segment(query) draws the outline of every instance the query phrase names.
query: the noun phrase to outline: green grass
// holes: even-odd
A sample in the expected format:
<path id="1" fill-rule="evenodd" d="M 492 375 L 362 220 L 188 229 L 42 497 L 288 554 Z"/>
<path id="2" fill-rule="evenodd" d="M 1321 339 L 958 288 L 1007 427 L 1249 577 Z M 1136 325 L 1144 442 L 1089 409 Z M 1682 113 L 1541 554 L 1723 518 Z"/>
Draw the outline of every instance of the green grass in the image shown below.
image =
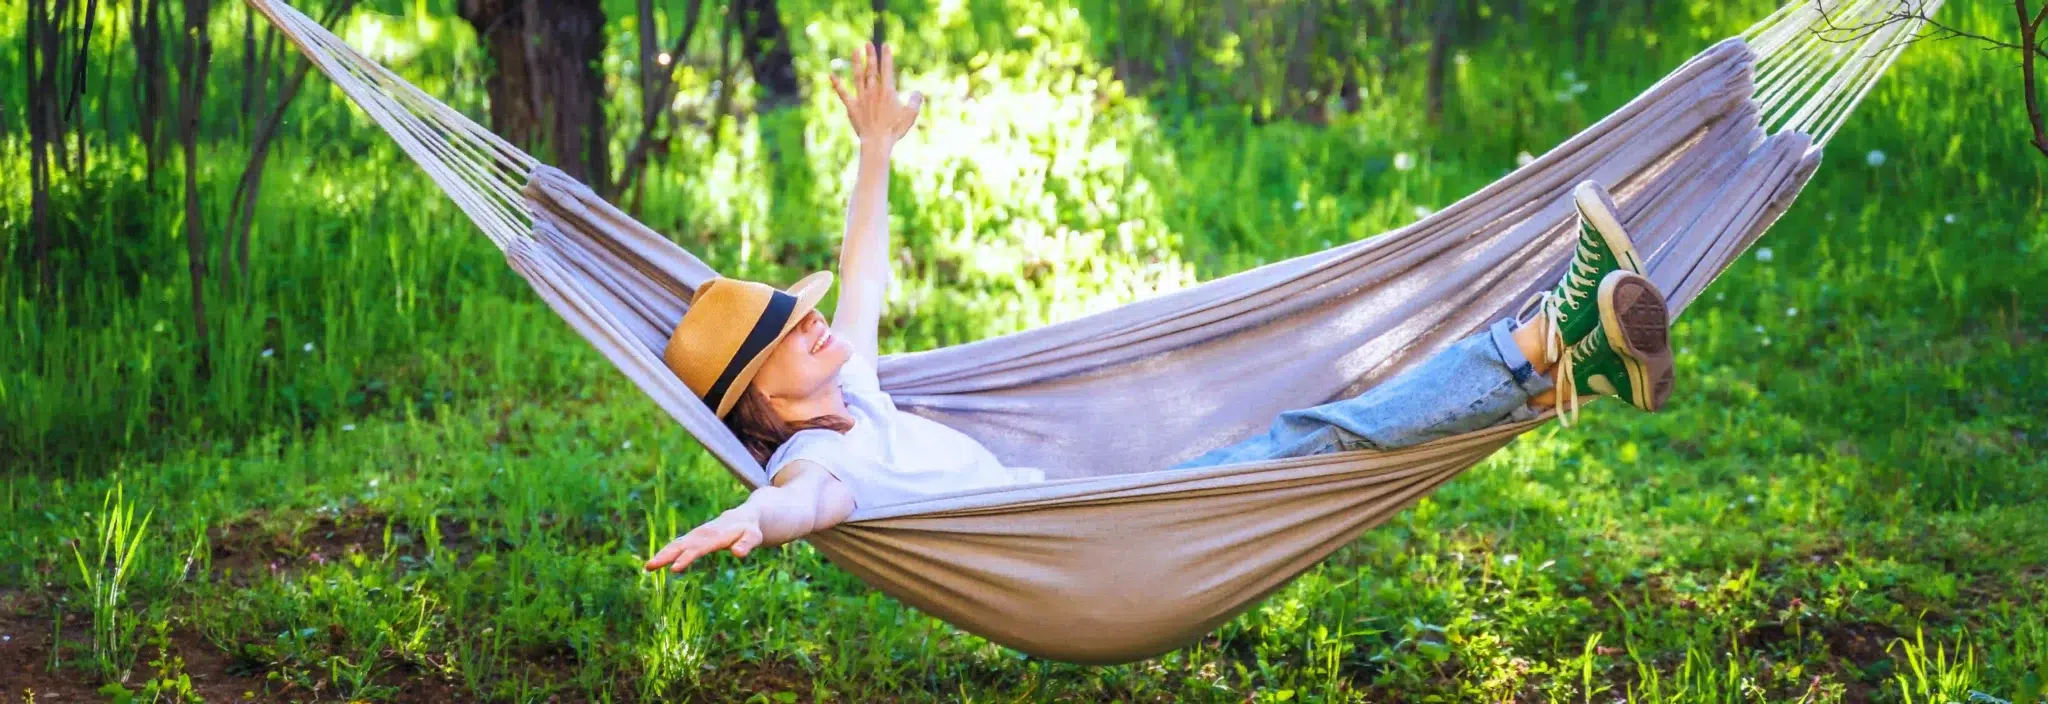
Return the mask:
<path id="1" fill-rule="evenodd" d="M 0 244 L 0 521 L 0 635 L 42 645 L 24 678 L 175 700 L 562 700 L 1567 701 L 2043 701 L 2048 672 L 2048 408 L 2048 161 L 2024 150 L 2016 72 L 2005 58 L 1959 43 L 1915 46 L 1860 110 L 1795 208 L 1688 312 L 1677 329 L 1682 384 L 1668 413 L 1644 417 L 1601 403 L 1571 430 L 1546 425 L 1198 643 L 1140 664 L 1090 669 L 1025 658 L 882 597 L 800 544 L 662 579 L 638 573 L 639 555 L 744 496 L 712 459 L 553 316 L 393 146 L 316 80 L 272 160 L 247 280 L 213 292 L 213 374 L 197 376 L 177 194 L 147 192 L 133 140 L 102 146 L 86 179 L 60 179 L 57 203 L 75 252 L 61 296 L 35 297 L 22 274 L 26 237 Z M 898 25 L 907 84 L 932 94 L 923 129 L 900 150 L 893 196 L 900 286 L 884 324 L 887 349 L 914 350 L 1023 329 L 1400 226 L 1477 188 L 1619 105 L 1691 52 L 1763 15 L 1759 3 L 1688 3 L 1654 27 L 1612 30 L 1613 60 L 1580 62 L 1518 30 L 1470 51 L 1443 126 L 1421 120 L 1420 55 L 1405 74 L 1372 84 L 1365 110 L 1322 125 L 1255 124 L 1234 104 L 1190 105 L 1170 92 L 1125 97 L 1101 58 L 1103 10 L 979 2 L 912 8 Z M 801 111 L 693 137 L 650 176 L 646 219 L 727 273 L 780 281 L 833 263 L 851 134 L 816 90 Z M 474 110 L 474 48 L 452 20 L 369 21 L 408 76 Z M 791 3 L 800 69 L 813 78 L 866 29 L 860 9 Z M 0 230 L 25 231 L 27 154 L 14 126 L 0 143 Z M 225 204 L 243 148 L 226 138 L 207 145 L 201 180 Z M 1987 30 L 2006 20 L 1993 3 L 1956 3 L 1946 19 Z M 710 76 L 685 70 L 683 96 L 707 95 Z"/>

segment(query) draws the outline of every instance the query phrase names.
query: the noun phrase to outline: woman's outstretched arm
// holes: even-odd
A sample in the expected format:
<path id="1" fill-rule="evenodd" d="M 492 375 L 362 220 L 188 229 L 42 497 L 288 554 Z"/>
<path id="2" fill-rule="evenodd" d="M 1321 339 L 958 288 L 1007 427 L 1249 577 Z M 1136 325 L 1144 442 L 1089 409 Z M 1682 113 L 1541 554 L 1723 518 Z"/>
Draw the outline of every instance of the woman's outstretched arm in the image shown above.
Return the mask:
<path id="1" fill-rule="evenodd" d="M 863 355 L 871 365 L 878 358 L 878 326 L 889 281 L 888 192 L 891 151 L 914 123 L 924 98 L 915 92 L 906 100 L 898 97 L 894 85 L 892 51 L 886 47 L 878 51 L 872 43 L 864 45 L 853 57 L 851 87 L 833 75 L 832 83 L 860 140 L 855 182 L 848 206 L 841 254 L 839 298 L 832 322 L 832 333 L 848 341 L 856 354 Z"/>
<path id="2" fill-rule="evenodd" d="M 776 474 L 774 484 L 754 491 L 745 502 L 669 543 L 649 559 L 643 568 L 650 571 L 666 567 L 678 573 L 701 556 L 727 549 L 736 557 L 744 557 L 757 547 L 780 545 L 832 527 L 844 521 L 855 508 L 855 501 L 850 489 L 823 467 L 808 461 L 796 460 Z"/>

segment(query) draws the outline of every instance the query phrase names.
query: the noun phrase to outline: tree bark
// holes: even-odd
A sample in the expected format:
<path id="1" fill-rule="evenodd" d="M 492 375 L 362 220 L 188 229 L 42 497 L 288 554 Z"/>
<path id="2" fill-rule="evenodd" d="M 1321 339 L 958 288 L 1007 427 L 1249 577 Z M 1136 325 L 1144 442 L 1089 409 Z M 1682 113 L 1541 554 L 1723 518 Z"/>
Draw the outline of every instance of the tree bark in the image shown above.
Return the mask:
<path id="1" fill-rule="evenodd" d="M 197 137 L 199 117 L 199 103 L 205 98 L 205 80 L 211 52 L 210 40 L 206 31 L 210 0 L 186 0 L 185 13 L 183 69 L 181 73 L 181 106 L 179 119 L 184 169 L 186 238 L 193 311 L 197 337 L 198 369 L 202 378 L 210 373 L 210 345 L 205 302 L 205 282 L 207 274 L 204 215 L 198 183 Z"/>
<path id="2" fill-rule="evenodd" d="M 650 109 L 644 112 L 641 132 L 628 152 L 616 183 L 615 190 L 622 193 L 638 186 L 651 150 L 657 142 L 656 136 L 660 129 L 660 118 L 668 112 L 665 108 L 673 97 L 675 87 L 672 78 L 671 63 L 652 75 L 645 93 Z M 702 0 L 690 0 L 687 7 L 684 24 L 669 53 L 673 62 L 681 60 L 699 23 Z M 636 198 L 634 202 L 636 209 L 644 198 Z"/>
<path id="3" fill-rule="evenodd" d="M 2048 17 L 2048 8 L 2044 8 L 2040 15 L 2030 18 L 2026 0 L 2014 0 L 2021 31 L 2022 70 L 2024 85 L 2023 97 L 2033 135 L 2032 145 L 2045 156 L 2048 156 L 2048 122 L 2044 117 L 2039 98 L 2036 61 L 2039 50 L 2038 33 L 2044 19 Z"/>
<path id="4" fill-rule="evenodd" d="M 261 180 L 271 146 L 281 127 L 284 117 L 312 68 L 312 62 L 301 57 L 298 67 L 290 78 L 281 85 L 274 104 L 265 117 L 255 128 L 251 139 L 250 156 L 236 187 L 229 209 L 230 227 L 233 235 L 237 280 L 246 280 L 249 268 L 248 250 L 255 210 L 261 190 Z M 350 11 L 356 0 L 342 0 L 320 19 L 322 26 L 331 26 Z M 219 275 L 225 280 L 229 271 L 227 240 L 222 242 L 222 263 Z M 272 58 L 266 53 L 263 62 L 263 73 L 267 74 Z M 275 38 L 274 31 L 267 39 Z"/>
<path id="5" fill-rule="evenodd" d="M 607 135 L 602 105 L 604 89 L 597 65 L 604 47 L 604 17 L 599 0 L 549 0 L 544 13 L 539 0 L 460 0 L 459 13 L 476 29 L 493 62 L 486 84 L 493 130 L 509 141 L 526 147 L 544 146 L 552 164 L 603 194 L 610 195 L 606 184 L 609 168 Z"/>
<path id="6" fill-rule="evenodd" d="M 800 86 L 793 63 L 793 55 L 786 30 L 774 0 L 734 0 L 740 22 L 741 51 L 756 82 L 765 92 L 758 105 L 759 112 L 767 112 L 798 103 L 801 98 Z"/>
<path id="7" fill-rule="evenodd" d="M 138 79 L 143 95 L 137 128 L 142 138 L 146 157 L 145 179 L 149 192 L 154 193 L 156 178 L 163 161 L 164 141 L 162 132 L 164 103 L 168 95 L 168 77 L 163 64 L 162 0 L 137 0 L 140 9 L 139 26 L 134 41 L 137 53 Z"/>
<path id="8" fill-rule="evenodd" d="M 1457 14 L 1457 3 L 1451 0 L 1444 0 L 1438 7 L 1434 23 L 1434 34 L 1429 54 L 1426 93 L 1428 121 L 1432 124 L 1440 124 L 1444 109 L 1449 78 L 1448 65 Z"/>
<path id="9" fill-rule="evenodd" d="M 873 13 L 872 42 L 878 46 L 884 44 L 886 39 L 886 24 L 884 20 L 887 9 L 887 0 L 871 0 L 871 8 Z"/>
<path id="10" fill-rule="evenodd" d="M 55 279 L 50 257 L 52 242 L 49 196 L 49 141 L 47 113 L 47 102 L 51 96 L 39 89 L 42 75 L 49 67 L 38 62 L 44 55 L 43 46 L 55 39 L 48 36 L 48 0 L 29 0 L 23 63 L 30 75 L 25 83 L 24 107 L 31 152 L 31 228 L 34 239 L 34 249 L 31 261 L 33 270 L 44 294 L 50 294 L 54 288 Z"/>

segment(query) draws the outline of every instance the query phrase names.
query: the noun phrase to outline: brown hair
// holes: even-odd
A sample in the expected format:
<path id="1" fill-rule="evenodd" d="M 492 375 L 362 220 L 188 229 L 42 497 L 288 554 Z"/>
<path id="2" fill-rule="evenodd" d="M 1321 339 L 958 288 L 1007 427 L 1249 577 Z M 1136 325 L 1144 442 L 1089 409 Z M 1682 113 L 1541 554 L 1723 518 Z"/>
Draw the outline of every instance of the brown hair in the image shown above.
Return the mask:
<path id="1" fill-rule="evenodd" d="M 738 438 L 758 462 L 766 464 L 773 453 L 798 432 L 809 429 L 825 429 L 843 433 L 852 429 L 853 423 L 850 419 L 837 415 L 825 415 L 791 423 L 780 418 L 770 405 L 766 396 L 750 385 L 745 388 L 724 421 L 726 425 Z"/>

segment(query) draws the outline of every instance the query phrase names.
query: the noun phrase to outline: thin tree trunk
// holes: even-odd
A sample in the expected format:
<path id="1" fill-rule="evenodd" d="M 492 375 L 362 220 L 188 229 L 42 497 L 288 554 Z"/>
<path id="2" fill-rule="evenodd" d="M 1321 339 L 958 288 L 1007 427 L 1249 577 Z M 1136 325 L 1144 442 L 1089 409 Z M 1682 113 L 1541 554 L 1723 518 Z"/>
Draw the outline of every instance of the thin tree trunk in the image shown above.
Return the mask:
<path id="1" fill-rule="evenodd" d="M 1428 62 L 1426 94 L 1428 120 L 1432 124 L 1440 124 L 1444 110 L 1449 78 L 1448 64 L 1457 11 L 1457 2 L 1446 0 L 1437 8 L 1434 32 Z"/>
<path id="2" fill-rule="evenodd" d="M 255 128 L 251 141 L 250 157 L 237 184 L 229 209 L 238 280 L 246 281 L 249 269 L 249 246 L 255 211 L 260 195 L 263 174 L 271 146 L 281 129 L 284 117 L 309 74 L 313 63 L 302 58 L 292 76 L 281 85 L 274 104 L 263 119 Z M 356 0 L 342 0 L 319 20 L 323 26 L 331 26 L 350 11 Z M 226 252 L 228 248 L 224 241 L 222 275 L 224 279 L 227 273 Z M 267 54 L 264 61 L 266 68 L 271 62 Z"/>
<path id="3" fill-rule="evenodd" d="M 56 6 L 46 15 L 40 49 L 44 57 L 44 69 L 38 78 L 39 90 L 49 97 L 45 104 L 46 138 L 53 152 L 51 160 L 55 168 L 69 169 L 71 157 L 62 118 L 65 103 L 61 77 L 65 75 L 65 58 L 68 51 L 65 22 L 70 10 L 69 0 L 56 0 Z"/>
<path id="4" fill-rule="evenodd" d="M 238 119 L 242 135 L 245 139 L 250 135 L 255 107 L 255 86 L 265 78 L 257 70 L 255 10 L 244 6 L 243 40 L 242 45 L 241 108 Z M 226 272 L 224 247 L 222 270 Z"/>
<path id="5" fill-rule="evenodd" d="M 714 110 L 710 123 L 711 131 L 710 147 L 712 152 L 716 152 L 722 139 L 722 122 L 731 112 L 733 88 L 733 76 L 735 65 L 732 54 L 732 48 L 739 23 L 740 5 L 736 2 L 730 2 L 726 20 L 721 30 L 720 43 L 720 77 L 714 85 L 717 92 Z"/>
<path id="6" fill-rule="evenodd" d="M 200 102 L 205 98 L 205 81 L 211 50 L 206 28 L 206 18 L 210 9 L 209 0 L 186 0 L 185 11 L 183 69 L 181 73 L 181 107 L 179 116 L 184 172 L 186 237 L 193 311 L 198 345 L 198 370 L 202 377 L 210 375 L 210 344 L 205 302 L 205 282 L 207 275 L 204 214 L 199 191 L 197 138 Z"/>
<path id="7" fill-rule="evenodd" d="M 88 92 L 88 80 L 90 61 L 90 42 L 95 29 L 98 11 L 98 0 L 86 0 L 80 24 L 82 28 L 76 47 L 70 97 L 63 120 L 68 129 L 77 134 L 77 165 L 74 173 L 82 175 L 88 171 L 90 162 L 89 153 L 89 136 L 83 125 L 84 121 L 79 119 L 80 107 Z"/>
<path id="8" fill-rule="evenodd" d="M 650 109 L 644 113 L 641 131 L 628 151 L 614 188 L 621 193 L 641 187 L 645 183 L 641 179 L 651 150 L 656 143 L 662 116 L 668 112 L 665 108 L 673 97 L 675 87 L 670 66 L 663 66 L 661 71 L 653 75 L 646 88 Z M 702 0 L 690 0 L 686 9 L 684 24 L 669 53 L 673 61 L 681 61 L 699 23 Z M 637 210 L 642 200 L 636 197 L 634 204 Z"/>
<path id="9" fill-rule="evenodd" d="M 741 51 L 757 84 L 766 92 L 757 109 L 763 113 L 798 103 L 801 98 L 800 86 L 795 70 L 788 36 L 775 0 L 734 0 L 741 22 Z"/>
<path id="10" fill-rule="evenodd" d="M 2048 19 L 2048 8 L 2044 8 L 2040 15 L 2030 18 L 2026 0 L 2015 0 L 2015 6 L 2021 30 L 2020 48 L 2024 86 L 2023 97 L 2033 135 L 2033 146 L 2044 155 L 2048 157 L 2048 120 L 2045 120 L 2038 93 L 2036 59 L 2039 52 L 2038 33 L 2044 19 Z"/>
<path id="11" fill-rule="evenodd" d="M 52 234 L 50 230 L 49 177 L 49 141 L 47 111 L 47 101 L 52 97 L 38 89 L 42 74 L 51 67 L 41 61 L 47 59 L 42 47 L 55 39 L 47 36 L 49 7 L 46 0 L 28 0 L 28 12 L 24 50 L 24 67 L 29 71 L 29 80 L 25 82 L 24 106 L 31 151 L 31 228 L 34 238 L 34 249 L 31 262 L 42 293 L 49 294 L 55 289 L 54 272 L 51 263 Z"/>
<path id="12" fill-rule="evenodd" d="M 162 0 L 137 0 L 141 5 L 141 26 L 136 36 L 135 43 L 137 52 L 138 78 L 143 93 L 142 108 L 138 117 L 138 129 L 142 137 L 146 159 L 145 178 L 148 192 L 156 193 L 156 179 L 162 165 L 164 155 L 163 114 L 168 93 L 168 77 L 163 64 Z"/>
<path id="13" fill-rule="evenodd" d="M 1594 26 L 1593 18 L 1597 5 L 1597 0 L 1576 0 L 1573 15 L 1575 48 L 1576 46 L 1575 61 L 1582 65 L 1586 58 L 1586 52 Z"/>
<path id="14" fill-rule="evenodd" d="M 887 0 L 871 0 L 871 8 L 873 13 L 872 42 L 879 47 L 886 42 L 886 28 L 885 17 L 887 9 Z"/>

